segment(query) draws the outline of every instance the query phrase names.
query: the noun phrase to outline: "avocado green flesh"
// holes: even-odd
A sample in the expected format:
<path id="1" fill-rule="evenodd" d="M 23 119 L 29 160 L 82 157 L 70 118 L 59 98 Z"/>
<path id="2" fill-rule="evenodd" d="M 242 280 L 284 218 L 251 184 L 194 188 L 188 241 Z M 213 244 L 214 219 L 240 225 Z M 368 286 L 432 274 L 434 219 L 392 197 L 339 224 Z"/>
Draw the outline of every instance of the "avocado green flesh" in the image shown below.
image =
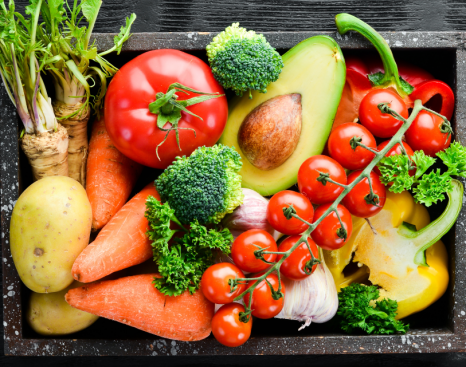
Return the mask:
<path id="1" fill-rule="evenodd" d="M 243 162 L 243 167 L 241 171 L 243 187 L 252 189 L 265 196 L 272 195 L 279 191 L 289 188 L 297 182 L 297 176 L 300 165 L 308 158 L 322 152 L 332 127 L 333 122 L 345 83 L 346 69 L 344 60 L 341 50 L 338 45 L 332 38 L 325 36 L 316 36 L 303 41 L 288 51 L 283 57 L 284 67 L 278 80 L 267 87 L 267 93 L 263 94 L 255 91 L 252 94 L 253 98 L 249 100 L 249 92 L 242 97 L 236 97 L 230 102 L 228 123 L 219 142 L 228 146 L 234 146 L 241 155 Z M 248 161 L 239 147 L 238 138 L 238 131 L 245 117 L 256 107 L 271 98 L 290 93 L 301 93 L 302 113 L 302 128 L 299 141 L 293 154 L 280 166 L 272 170 L 265 171 L 255 167 Z"/>

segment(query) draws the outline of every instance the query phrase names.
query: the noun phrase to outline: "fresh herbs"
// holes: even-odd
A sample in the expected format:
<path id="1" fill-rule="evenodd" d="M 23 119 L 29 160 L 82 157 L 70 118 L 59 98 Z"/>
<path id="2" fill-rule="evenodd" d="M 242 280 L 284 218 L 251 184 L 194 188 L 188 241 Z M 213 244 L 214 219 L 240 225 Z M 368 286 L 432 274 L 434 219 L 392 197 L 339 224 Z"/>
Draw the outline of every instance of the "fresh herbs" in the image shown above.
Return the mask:
<path id="1" fill-rule="evenodd" d="M 341 319 L 341 324 L 342 330 L 348 333 L 352 333 L 356 329 L 361 329 L 369 334 L 393 334 L 397 332 L 406 333 L 410 326 L 395 319 L 398 306 L 396 300 L 386 299 L 378 301 L 379 293 L 377 286 L 366 286 L 358 283 L 354 283 L 349 286 L 343 288 L 338 295 L 339 301 L 339 306 L 337 314 Z"/>
<path id="2" fill-rule="evenodd" d="M 171 296 L 177 296 L 187 290 L 192 294 L 198 289 L 203 272 L 214 263 L 215 252 L 229 253 L 233 237 L 228 229 L 219 230 L 215 228 L 210 229 L 200 224 L 196 219 L 191 222 L 187 230 L 175 216 L 175 212 L 167 202 L 163 204 L 151 196 L 147 199 L 145 215 L 149 222 L 150 228 L 147 234 L 152 243 L 154 260 L 158 266 L 160 278 L 154 278 L 153 284 L 162 293 Z M 171 222 L 178 224 L 178 229 L 171 229 Z M 178 232 L 183 233 L 182 237 L 173 236 Z"/>
<path id="3" fill-rule="evenodd" d="M 466 177 L 466 148 L 457 142 L 453 142 L 450 147 L 436 154 L 443 162 L 448 169 L 443 173 L 438 169 L 425 173 L 436 161 L 436 159 L 428 156 L 421 151 L 416 151 L 412 157 L 402 154 L 385 157 L 379 162 L 378 167 L 382 175 L 380 180 L 386 185 L 393 183 L 388 190 L 397 193 L 407 190 L 412 189 L 416 202 L 429 206 L 445 199 L 444 193 L 450 192 L 453 188 L 451 175 L 457 176 Z M 409 174 L 414 171 L 414 175 Z"/>

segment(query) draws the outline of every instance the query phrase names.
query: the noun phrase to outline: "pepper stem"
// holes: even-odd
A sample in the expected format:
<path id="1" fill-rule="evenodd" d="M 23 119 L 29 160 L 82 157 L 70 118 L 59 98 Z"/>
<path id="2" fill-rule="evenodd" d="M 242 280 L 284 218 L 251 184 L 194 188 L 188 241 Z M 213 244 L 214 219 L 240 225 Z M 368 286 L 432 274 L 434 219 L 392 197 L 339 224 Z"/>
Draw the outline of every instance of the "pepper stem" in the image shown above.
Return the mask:
<path id="1" fill-rule="evenodd" d="M 370 26 L 366 23 L 355 17 L 346 13 L 343 13 L 336 15 L 335 20 L 338 31 L 342 35 L 350 31 L 355 31 L 361 34 L 375 46 L 382 60 L 383 66 L 385 73 L 384 75 L 379 74 L 375 74 L 368 77 L 371 82 L 377 86 L 385 88 L 390 87 L 394 87 L 402 98 L 408 95 L 413 91 L 413 87 L 408 83 L 400 78 L 397 65 L 392 52 L 388 44 L 382 36 Z"/>
<path id="2" fill-rule="evenodd" d="M 462 207 L 463 199 L 463 184 L 459 181 L 454 179 L 452 180 L 453 190 L 450 192 L 446 192 L 449 198 L 447 206 L 443 213 L 435 220 L 425 227 L 416 231 L 416 227 L 408 223 L 404 222 L 398 227 L 398 233 L 411 241 L 418 249 L 414 259 L 415 264 L 419 265 L 428 266 L 425 257 L 425 250 L 441 239 L 441 238 L 455 223 Z"/>

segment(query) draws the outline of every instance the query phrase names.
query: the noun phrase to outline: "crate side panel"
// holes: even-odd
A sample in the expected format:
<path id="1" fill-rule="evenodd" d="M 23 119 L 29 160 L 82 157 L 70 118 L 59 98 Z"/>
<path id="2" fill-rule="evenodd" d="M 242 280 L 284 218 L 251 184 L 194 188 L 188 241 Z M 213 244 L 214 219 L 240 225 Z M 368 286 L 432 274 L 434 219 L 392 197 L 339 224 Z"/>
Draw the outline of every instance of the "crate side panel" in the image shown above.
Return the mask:
<path id="1" fill-rule="evenodd" d="M 3 315 L 4 349 L 6 355 L 10 353 L 9 347 L 11 340 L 22 338 L 21 329 L 21 308 L 20 289 L 21 285 L 19 276 L 15 268 L 10 252 L 9 233 L 9 229 L 12 210 L 18 198 L 19 188 L 19 161 L 18 138 L 18 128 L 16 111 L 7 94 L 2 83 L 0 86 L 0 124 L 1 128 L 0 141 L 0 147 L 1 165 L 0 169 L 1 197 L 0 207 L 1 213 L 1 229 L 3 288 Z"/>

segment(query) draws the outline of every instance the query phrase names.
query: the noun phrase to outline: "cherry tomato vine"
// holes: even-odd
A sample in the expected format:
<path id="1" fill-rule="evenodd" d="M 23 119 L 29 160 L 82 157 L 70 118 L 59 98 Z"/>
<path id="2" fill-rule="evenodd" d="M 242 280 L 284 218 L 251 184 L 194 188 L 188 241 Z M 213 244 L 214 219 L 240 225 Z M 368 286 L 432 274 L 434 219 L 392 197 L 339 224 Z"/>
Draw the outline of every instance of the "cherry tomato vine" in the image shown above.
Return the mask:
<path id="1" fill-rule="evenodd" d="M 365 178 L 368 180 L 370 189 L 370 201 L 377 204 L 377 197 L 372 188 L 370 174 L 380 160 L 398 143 L 404 155 L 407 154 L 402 144 L 402 137 L 422 110 L 427 111 L 439 117 L 443 120 L 443 124 L 448 126 L 451 133 L 451 124 L 446 118 L 438 113 L 423 106 L 421 100 L 415 100 L 411 115 L 406 119 L 389 107 L 387 103 L 379 103 L 377 107 L 384 114 L 388 114 L 402 122 L 401 126 L 397 132 L 384 147 L 384 148 L 378 151 L 370 148 L 361 143 L 356 135 L 351 141 L 351 147 L 354 149 L 359 146 L 375 154 L 374 158 L 362 171 L 359 176 L 350 183 L 346 185 L 333 181 L 326 174 L 321 174 L 319 181 L 324 185 L 328 182 L 337 184 L 344 189 L 332 204 L 327 209 L 324 214 L 317 219 L 314 223 L 310 223 L 300 217 L 292 205 L 283 208 L 283 213 L 287 220 L 294 218 L 299 219 L 308 226 L 299 239 L 288 251 L 284 252 L 275 251 L 270 252 L 265 249 L 261 248 L 253 253 L 259 259 L 264 259 L 264 255 L 271 254 L 275 254 L 280 255 L 279 260 L 275 263 L 267 270 L 256 277 L 252 278 L 241 278 L 229 279 L 230 292 L 236 291 L 239 286 L 248 283 L 248 288 L 234 298 L 236 302 L 249 294 L 248 303 L 245 308 L 245 311 L 240 313 L 239 317 L 240 321 L 247 323 L 250 319 L 251 312 L 252 297 L 254 289 L 265 279 L 271 291 L 273 299 L 277 300 L 284 296 L 281 289 L 280 272 L 280 268 L 282 264 L 299 245 L 305 243 L 312 257 L 307 266 L 308 269 L 321 262 L 315 257 L 310 247 L 308 239 L 314 230 L 330 213 L 335 212 L 340 220 L 340 226 L 337 234 L 341 239 L 347 235 L 337 211 L 337 206 L 352 189 Z M 276 271 L 278 278 L 278 288 L 276 291 L 267 280 L 267 276 Z"/>

